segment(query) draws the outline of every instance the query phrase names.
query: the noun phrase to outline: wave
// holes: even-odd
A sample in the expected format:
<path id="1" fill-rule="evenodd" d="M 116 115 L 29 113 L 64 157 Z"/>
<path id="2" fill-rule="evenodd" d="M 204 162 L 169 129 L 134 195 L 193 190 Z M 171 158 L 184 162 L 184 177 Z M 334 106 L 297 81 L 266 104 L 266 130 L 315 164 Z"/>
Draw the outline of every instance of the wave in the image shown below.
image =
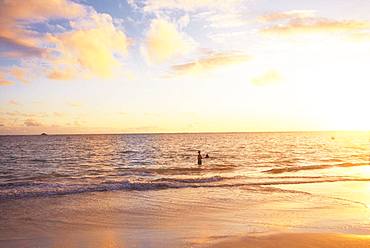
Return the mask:
<path id="1" fill-rule="evenodd" d="M 277 168 L 264 171 L 262 172 L 276 174 L 288 172 L 294 172 L 308 170 L 312 170 L 327 169 L 335 167 L 348 167 L 365 166 L 369 166 L 370 164 L 368 163 L 342 163 L 340 164 L 322 165 L 318 165 L 298 166 L 294 166 L 281 168 Z"/>
<path id="2" fill-rule="evenodd" d="M 224 177 L 218 176 L 212 176 L 214 177 L 200 178 L 185 178 L 181 179 L 175 178 L 163 178 L 157 179 L 154 181 L 169 182 L 188 183 L 203 183 L 218 182 L 222 181 L 226 179 L 232 179 L 241 178 L 239 177 L 228 178 Z"/>
<path id="3" fill-rule="evenodd" d="M 120 153 L 125 154 L 134 154 L 139 153 L 139 151 L 133 150 L 125 150 Z"/>
<path id="4" fill-rule="evenodd" d="M 16 183 L 4 185 L 5 184 L 0 185 L 0 200 L 8 200 L 25 198 L 44 197 L 67 195 L 95 192 L 124 191 L 143 191 L 160 190 L 173 189 L 196 188 L 227 188 L 240 187 L 245 190 L 276 192 L 282 192 L 293 193 L 299 191 L 290 190 L 286 190 L 270 187 L 276 185 L 299 184 L 322 183 L 356 181 L 370 181 L 370 178 L 326 178 L 311 180 L 306 180 L 288 181 L 284 180 L 276 181 L 250 182 L 241 181 L 237 182 L 230 182 L 229 179 L 237 179 L 232 177 L 228 178 L 215 176 L 206 178 L 178 179 L 164 178 L 146 182 L 133 182 L 129 181 L 113 182 L 105 182 L 98 184 L 86 185 L 88 184 L 75 184 L 69 185 L 61 184 L 39 183 Z"/>
<path id="5" fill-rule="evenodd" d="M 148 175 L 152 174 L 163 175 L 192 175 L 195 173 L 201 173 L 203 174 L 209 172 L 218 172 L 229 171 L 235 169 L 235 166 L 231 165 L 219 165 L 211 164 L 213 165 L 208 167 L 204 166 L 200 167 L 199 166 L 195 167 L 176 167 L 160 168 L 162 167 L 156 168 L 152 168 L 144 167 L 140 168 L 126 167 L 117 168 L 117 170 L 127 173 L 127 172 L 135 174 L 141 174 Z"/>
<path id="6" fill-rule="evenodd" d="M 41 185 L 41 183 L 27 182 L 12 182 L 10 183 L 4 183 L 0 184 L 0 189 L 6 189 L 18 187 L 29 187 L 34 186 Z"/>
<path id="7" fill-rule="evenodd" d="M 49 161 L 45 159 L 31 159 L 28 161 L 33 162 L 45 163 Z"/>

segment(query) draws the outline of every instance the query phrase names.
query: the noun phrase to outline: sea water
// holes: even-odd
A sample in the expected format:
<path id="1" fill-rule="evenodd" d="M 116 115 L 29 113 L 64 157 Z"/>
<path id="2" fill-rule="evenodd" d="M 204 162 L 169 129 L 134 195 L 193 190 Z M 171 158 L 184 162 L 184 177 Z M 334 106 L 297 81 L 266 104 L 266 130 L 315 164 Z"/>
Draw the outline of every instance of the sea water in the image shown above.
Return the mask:
<path id="1" fill-rule="evenodd" d="M 31 136 L 0 136 L 0 243 L 10 247 L 47 247 L 54 246 L 87 247 L 124 246 L 133 247 L 195 246 L 238 234 L 277 231 L 310 231 L 370 234 L 370 158 L 369 132 L 293 132 L 289 133 L 226 133 L 178 134 L 66 135 Z M 203 155 L 210 154 L 200 167 L 197 163 L 197 150 Z"/>

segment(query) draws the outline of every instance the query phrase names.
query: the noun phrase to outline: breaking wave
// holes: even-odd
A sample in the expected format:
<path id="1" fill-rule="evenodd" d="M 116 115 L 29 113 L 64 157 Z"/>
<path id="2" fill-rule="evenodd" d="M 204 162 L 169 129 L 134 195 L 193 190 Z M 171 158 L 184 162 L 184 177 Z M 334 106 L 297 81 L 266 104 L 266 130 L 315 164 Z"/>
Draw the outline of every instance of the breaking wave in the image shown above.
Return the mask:
<path id="1" fill-rule="evenodd" d="M 327 169 L 335 167 L 347 167 L 366 166 L 370 166 L 370 164 L 368 163 L 341 163 L 341 164 L 321 165 L 298 166 L 293 166 L 281 168 L 276 168 L 264 171 L 264 172 L 269 173 L 276 174 L 288 172 L 295 172 L 307 170 L 312 170 Z"/>
<path id="2" fill-rule="evenodd" d="M 321 183 L 335 182 L 358 181 L 370 181 L 370 178 L 344 178 L 340 177 L 328 178 L 309 178 L 302 177 L 300 180 L 281 180 L 271 181 L 249 181 L 247 176 L 243 181 L 240 176 L 234 177 L 228 177 L 215 176 L 203 178 L 162 178 L 145 182 L 133 182 L 128 180 L 119 182 L 103 182 L 99 184 L 69 184 L 71 185 L 52 183 L 9 183 L 0 185 L 0 200 L 40 197 L 44 197 L 76 194 L 94 192 L 123 191 L 142 191 L 161 190 L 172 189 L 195 188 L 220 188 L 241 187 L 245 190 L 263 191 L 276 192 L 285 192 L 285 190 L 270 187 L 276 185 L 298 184 Z M 292 192 L 291 190 L 286 192 Z"/>

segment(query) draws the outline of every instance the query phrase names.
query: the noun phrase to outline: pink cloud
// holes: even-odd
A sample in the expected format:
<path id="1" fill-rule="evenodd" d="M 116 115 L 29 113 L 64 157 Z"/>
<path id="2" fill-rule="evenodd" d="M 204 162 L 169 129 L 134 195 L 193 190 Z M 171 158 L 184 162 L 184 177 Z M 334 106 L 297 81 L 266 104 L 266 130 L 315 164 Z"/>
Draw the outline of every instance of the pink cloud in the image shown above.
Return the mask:
<path id="1" fill-rule="evenodd" d="M 199 73 L 219 68 L 228 65 L 242 63 L 250 60 L 250 57 L 244 54 L 233 52 L 225 53 L 211 53 L 206 56 L 196 60 L 186 63 L 172 66 L 172 69 L 175 74 L 179 74 L 181 75 L 186 74 Z"/>
<path id="2" fill-rule="evenodd" d="M 26 70 L 36 70 L 42 74 L 46 74 L 48 78 L 56 80 L 68 80 L 83 75 L 103 77 L 110 77 L 122 64 L 116 57 L 126 55 L 130 42 L 124 33 L 116 27 L 110 15 L 97 13 L 93 8 L 68 0 L 31 0 L 27 1 L 0 1 L 0 15 L 2 19 L 0 26 L 0 45 L 4 48 L 0 53 L 4 57 L 21 59 L 23 66 L 10 69 L 7 74 L 19 81 L 25 82 L 27 78 L 25 74 Z M 30 29 L 30 24 L 49 21 L 49 20 L 61 19 L 68 20 L 71 29 L 59 29 L 57 33 L 38 33 Z M 5 81 L 0 77 L 0 85 L 10 85 Z"/>
<path id="3" fill-rule="evenodd" d="M 8 104 L 13 105 L 19 105 L 21 104 L 17 101 L 12 99 L 13 100 L 9 100 L 8 103 Z"/>
<path id="4" fill-rule="evenodd" d="M 41 126 L 41 123 L 35 120 L 30 118 L 31 119 L 27 119 L 24 121 L 24 125 L 28 127 L 34 127 Z"/>
<path id="5" fill-rule="evenodd" d="M 279 12 L 271 13 L 260 17 L 259 20 L 270 25 L 262 29 L 262 33 L 269 34 L 288 35 L 292 35 L 310 33 L 326 33 L 339 32 L 354 33 L 370 28 L 370 23 L 366 21 L 348 20 L 336 20 L 319 17 L 317 17 L 315 11 L 311 10 L 291 10 L 293 11 Z"/>
<path id="6" fill-rule="evenodd" d="M 7 86 L 14 85 L 14 82 L 12 82 L 8 80 L 6 80 L 4 76 L 0 70 L 0 86 Z"/>

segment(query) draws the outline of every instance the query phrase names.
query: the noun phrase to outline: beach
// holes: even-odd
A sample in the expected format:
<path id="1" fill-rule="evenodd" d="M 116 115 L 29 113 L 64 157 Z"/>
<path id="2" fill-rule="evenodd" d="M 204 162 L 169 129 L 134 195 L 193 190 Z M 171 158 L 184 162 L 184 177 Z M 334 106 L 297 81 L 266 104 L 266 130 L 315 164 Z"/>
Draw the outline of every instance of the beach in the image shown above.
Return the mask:
<path id="1" fill-rule="evenodd" d="M 0 0 L 0 248 L 313 248 L 370 248 L 370 15 L 370 0 L 284 0 L 278 1 L 230 0 Z"/>
<path id="2" fill-rule="evenodd" d="M 229 248 L 233 247 L 236 248 L 240 247 L 247 248 L 258 247 L 262 248 L 277 247 L 297 247 L 308 248 L 312 247 L 321 248 L 319 247 L 332 248 L 344 247 L 351 248 L 364 248 L 369 247 L 370 243 L 370 236 L 352 235 L 334 234 L 300 233 L 294 233 L 292 234 L 285 234 L 265 235 L 263 236 L 259 235 L 246 237 L 232 241 L 224 242 L 214 245 L 211 247 L 220 248 Z"/>
<path id="3" fill-rule="evenodd" d="M 0 137 L 2 173 L 0 191 L 0 247 L 369 247 L 370 219 L 370 185 L 368 157 L 367 134 L 331 133 L 276 133 L 254 134 L 243 133 L 239 134 L 188 134 L 156 135 L 36 136 Z M 203 161 L 201 168 L 196 163 L 197 150 L 207 151 L 211 158 Z"/>

